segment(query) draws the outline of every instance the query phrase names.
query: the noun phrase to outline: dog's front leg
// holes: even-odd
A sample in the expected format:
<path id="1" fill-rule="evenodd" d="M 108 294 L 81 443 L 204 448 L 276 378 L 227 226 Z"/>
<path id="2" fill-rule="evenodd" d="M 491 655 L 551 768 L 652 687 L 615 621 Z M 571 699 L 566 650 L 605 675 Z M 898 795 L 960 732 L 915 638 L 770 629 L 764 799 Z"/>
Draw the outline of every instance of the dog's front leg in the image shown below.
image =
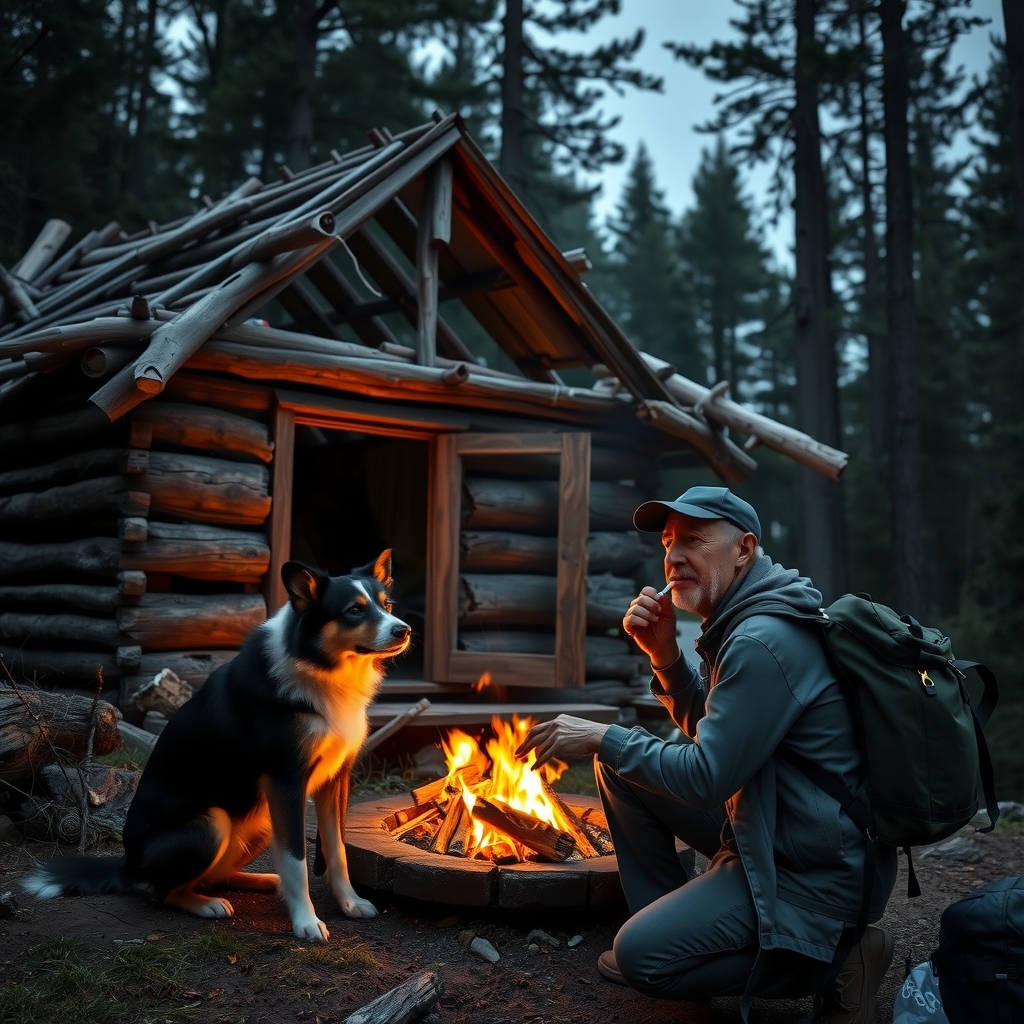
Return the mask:
<path id="1" fill-rule="evenodd" d="M 320 839 L 326 864 L 326 876 L 335 897 L 344 914 L 351 918 L 370 918 L 378 915 L 374 905 L 356 894 L 350 882 L 344 839 L 344 821 L 349 795 L 349 779 L 353 762 L 346 762 L 338 774 L 330 780 L 314 795 Z"/>
<path id="2" fill-rule="evenodd" d="M 272 846 L 274 859 L 280 878 L 280 892 L 285 901 L 295 936 L 312 941 L 326 941 L 330 935 L 326 926 L 317 916 L 309 896 L 304 827 L 305 795 L 304 786 L 300 780 L 263 779 L 263 789 L 269 805 L 272 829 Z"/>

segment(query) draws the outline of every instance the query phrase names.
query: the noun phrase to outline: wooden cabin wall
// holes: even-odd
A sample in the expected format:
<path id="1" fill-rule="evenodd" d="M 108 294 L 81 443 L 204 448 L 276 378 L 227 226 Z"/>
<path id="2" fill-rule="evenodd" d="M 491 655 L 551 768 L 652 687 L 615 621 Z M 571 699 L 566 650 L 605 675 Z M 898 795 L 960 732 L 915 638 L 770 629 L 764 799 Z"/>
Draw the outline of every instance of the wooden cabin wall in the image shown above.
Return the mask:
<path id="1" fill-rule="evenodd" d="M 127 706 L 136 688 L 166 666 L 194 685 L 201 685 L 212 670 L 232 658 L 250 630 L 266 618 L 266 604 L 260 589 L 271 559 L 264 528 L 271 506 L 269 465 L 274 453 L 266 408 L 227 409 L 211 404 L 201 390 L 179 388 L 143 405 L 114 427 L 82 439 L 72 425 L 38 445 L 38 459 L 29 455 L 22 468 L 0 473 L 0 653 L 19 679 L 93 690 L 98 669 L 102 674 L 104 696 Z M 0 426 L 0 438 L 39 435 L 41 421 Z"/>

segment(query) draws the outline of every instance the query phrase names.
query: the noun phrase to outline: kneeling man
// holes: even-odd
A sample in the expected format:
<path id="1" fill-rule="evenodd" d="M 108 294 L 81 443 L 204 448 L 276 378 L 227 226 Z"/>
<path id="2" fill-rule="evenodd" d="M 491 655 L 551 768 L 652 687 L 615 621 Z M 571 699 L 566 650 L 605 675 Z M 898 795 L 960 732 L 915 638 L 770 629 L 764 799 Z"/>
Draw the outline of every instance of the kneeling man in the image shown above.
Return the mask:
<path id="1" fill-rule="evenodd" d="M 623 627 L 652 660 L 652 689 L 687 739 L 668 743 L 645 732 L 563 716 L 533 728 L 519 751 L 537 750 L 537 761 L 597 754 L 596 772 L 631 916 L 598 964 L 603 975 L 654 997 L 687 1000 L 742 993 L 744 1018 L 752 996 L 792 997 L 821 993 L 828 1024 L 874 1021 L 875 994 L 893 956 L 892 935 L 872 925 L 854 945 L 863 894 L 867 838 L 837 804 L 785 758 L 788 751 L 814 762 L 856 791 L 861 783 L 861 760 L 848 708 L 825 656 L 819 628 L 821 597 L 809 580 L 772 562 L 760 546 L 760 524 L 753 507 L 723 487 L 692 487 L 675 501 L 646 501 L 634 514 L 637 529 L 662 532 L 667 592 L 645 587 L 628 608 Z M 699 675 L 680 654 L 672 604 L 703 619 Z M 868 920 L 880 918 L 896 879 L 895 849 L 878 847 Z M 676 836 L 711 860 L 707 872 L 689 880 L 675 850 Z"/>

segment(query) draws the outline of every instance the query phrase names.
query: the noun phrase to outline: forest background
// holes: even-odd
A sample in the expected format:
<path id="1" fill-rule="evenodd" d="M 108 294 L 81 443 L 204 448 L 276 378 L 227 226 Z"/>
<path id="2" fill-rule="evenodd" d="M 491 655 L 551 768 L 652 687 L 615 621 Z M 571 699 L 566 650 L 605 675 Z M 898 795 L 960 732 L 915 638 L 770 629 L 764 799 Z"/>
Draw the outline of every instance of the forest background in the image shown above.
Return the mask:
<path id="1" fill-rule="evenodd" d="M 732 397 L 850 453 L 843 483 L 834 485 L 761 448 L 757 474 L 738 490 L 760 510 L 769 555 L 809 573 L 828 597 L 862 591 L 947 629 L 960 656 L 985 661 L 999 674 L 1003 699 L 990 729 L 1001 797 L 1024 796 L 1024 365 L 1024 4 L 1003 0 L 1004 23 L 986 24 L 961 0 L 733 0 L 733 34 L 707 47 L 637 35 L 586 48 L 587 32 L 620 10 L 619 0 L 6 0 L 0 6 L 0 264 L 14 264 L 48 217 L 66 218 L 79 234 L 115 219 L 128 231 L 179 216 L 255 174 L 266 180 L 364 144 L 368 128 L 413 126 L 438 108 L 460 112 L 505 177 L 563 249 L 585 248 L 594 266 L 584 279 L 636 344 L 705 384 L 728 381 Z M 645 69 L 645 52 L 660 45 L 723 84 L 687 210 L 678 218 L 667 209 L 656 168 L 644 147 L 625 153 L 600 102 L 608 90 L 660 90 L 664 83 Z M 952 59 L 956 41 L 968 31 L 992 33 L 994 56 L 983 74 L 968 78 Z M 593 174 L 628 157 L 629 169 L 613 217 L 595 218 Z M 776 258 L 765 232 L 790 207 L 794 212 L 793 261 Z M 759 164 L 770 174 L 767 202 L 755 209 L 744 187 L 745 173 Z M 702 473 L 676 471 L 663 481 L 666 495 L 704 478 Z M 481 333 L 459 321 L 459 334 L 491 360 Z M 665 123 L 664 132 L 691 132 L 690 123 Z"/>

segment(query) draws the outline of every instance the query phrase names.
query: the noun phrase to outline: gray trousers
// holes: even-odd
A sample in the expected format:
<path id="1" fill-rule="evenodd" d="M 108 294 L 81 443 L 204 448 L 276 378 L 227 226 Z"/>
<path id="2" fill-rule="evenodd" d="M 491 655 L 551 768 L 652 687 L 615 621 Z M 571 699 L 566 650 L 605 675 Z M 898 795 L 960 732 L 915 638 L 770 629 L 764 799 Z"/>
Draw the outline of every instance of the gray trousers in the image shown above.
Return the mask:
<path id="1" fill-rule="evenodd" d="M 599 762 L 595 762 L 597 781 L 616 852 L 620 877 L 631 916 L 616 935 L 614 950 L 618 967 L 629 986 L 652 997 L 697 1001 L 715 996 L 743 994 L 759 952 L 757 913 L 741 861 L 730 844 L 723 843 L 723 829 L 727 820 L 724 808 L 712 812 L 695 809 L 671 797 L 654 793 L 628 782 Z M 821 982 L 828 965 L 789 951 L 774 951 L 770 969 L 761 973 L 756 995 L 764 997 L 797 997 L 812 994 Z M 689 881 L 675 849 L 675 836 L 711 860 L 707 872 Z"/>

